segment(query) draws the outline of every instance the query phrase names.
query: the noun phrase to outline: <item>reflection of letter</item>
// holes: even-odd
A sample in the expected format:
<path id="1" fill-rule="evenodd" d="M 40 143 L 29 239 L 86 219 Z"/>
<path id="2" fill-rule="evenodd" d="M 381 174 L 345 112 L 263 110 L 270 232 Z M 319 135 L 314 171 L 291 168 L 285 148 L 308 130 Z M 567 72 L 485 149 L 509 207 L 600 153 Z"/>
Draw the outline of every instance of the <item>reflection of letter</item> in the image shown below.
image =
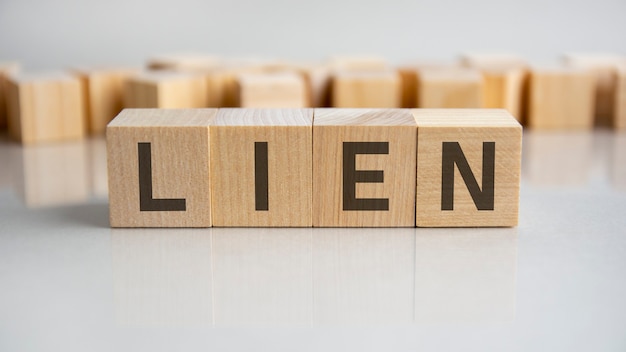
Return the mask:
<path id="1" fill-rule="evenodd" d="M 467 188 L 478 210 L 494 210 L 495 142 L 483 142 L 482 181 L 482 188 L 479 188 L 477 181 L 458 142 L 443 142 L 442 157 L 442 177 L 441 200 L 441 210 L 453 210 L 454 206 L 454 165 L 456 164 Z"/>
<path id="2" fill-rule="evenodd" d="M 140 194 L 140 211 L 186 211 L 186 199 L 154 199 L 152 189 L 153 184 L 152 179 L 151 152 L 151 143 L 138 143 L 139 182 Z"/>
<path id="3" fill-rule="evenodd" d="M 268 199 L 268 142 L 255 142 L 255 209 L 258 211 L 265 211 L 269 210 Z"/>
<path id="4" fill-rule="evenodd" d="M 356 170 L 356 154 L 389 154 L 389 142 L 343 142 L 343 210 L 380 210 L 389 211 L 389 200 L 385 198 L 356 198 L 356 183 L 380 183 L 384 182 L 384 174 L 382 170 L 368 170 L 366 171 Z"/>

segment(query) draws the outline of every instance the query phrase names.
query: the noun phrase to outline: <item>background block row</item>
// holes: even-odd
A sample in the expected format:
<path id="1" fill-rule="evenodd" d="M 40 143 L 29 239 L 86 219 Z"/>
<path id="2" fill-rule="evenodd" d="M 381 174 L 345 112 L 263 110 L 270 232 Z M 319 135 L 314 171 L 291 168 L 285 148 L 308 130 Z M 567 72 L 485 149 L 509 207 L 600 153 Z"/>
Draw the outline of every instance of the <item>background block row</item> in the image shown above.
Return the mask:
<path id="1" fill-rule="evenodd" d="M 479 109 L 458 110 L 402 109 L 126 109 L 107 126 L 110 215 L 111 227 L 199 227 L 222 226 L 247 227 L 392 227 L 516 226 L 518 217 L 522 127 L 505 110 Z"/>

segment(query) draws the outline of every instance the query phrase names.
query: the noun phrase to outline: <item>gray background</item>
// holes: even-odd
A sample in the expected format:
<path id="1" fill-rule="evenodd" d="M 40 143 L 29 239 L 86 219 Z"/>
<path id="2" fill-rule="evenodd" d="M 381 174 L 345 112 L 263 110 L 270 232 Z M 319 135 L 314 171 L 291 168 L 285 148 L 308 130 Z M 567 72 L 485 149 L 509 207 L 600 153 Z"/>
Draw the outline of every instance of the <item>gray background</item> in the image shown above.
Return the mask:
<path id="1" fill-rule="evenodd" d="M 517 53 L 534 62 L 552 62 L 563 52 L 578 51 L 626 53 L 626 20 L 626 0 L 571 1 L 519 0 L 437 1 L 367 0 L 332 1 L 263 1 L 241 0 L 219 1 L 184 0 L 171 1 L 125 0 L 90 1 L 72 0 L 0 0 L 0 60 L 19 60 L 28 69 L 45 69 L 87 64 L 141 64 L 149 55 L 185 51 L 212 53 L 223 55 L 250 55 L 296 59 L 319 60 L 335 54 L 371 53 L 384 56 L 395 62 L 418 58 L 451 59 L 463 51 L 504 51 Z"/>

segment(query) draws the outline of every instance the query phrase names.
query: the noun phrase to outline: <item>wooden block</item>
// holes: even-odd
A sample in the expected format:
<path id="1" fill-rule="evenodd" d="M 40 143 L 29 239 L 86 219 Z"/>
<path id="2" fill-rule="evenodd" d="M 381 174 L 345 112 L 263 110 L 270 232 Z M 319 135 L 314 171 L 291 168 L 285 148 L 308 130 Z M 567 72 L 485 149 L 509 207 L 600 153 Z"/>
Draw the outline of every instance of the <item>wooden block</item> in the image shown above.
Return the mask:
<path id="1" fill-rule="evenodd" d="M 594 77 L 584 70 L 571 68 L 536 68 L 531 70 L 529 85 L 530 91 L 527 122 L 528 127 L 538 129 L 587 129 L 593 127 L 594 98 Z"/>
<path id="2" fill-rule="evenodd" d="M 273 73 L 254 73 L 242 74 L 237 77 L 237 106 L 245 108 L 303 108 L 308 106 L 308 94 L 304 80 L 299 74 L 292 72 L 277 72 Z"/>
<path id="3" fill-rule="evenodd" d="M 82 87 L 79 79 L 68 74 L 62 73 L 50 73 L 48 74 L 23 74 L 10 77 L 7 82 L 7 103 L 9 114 L 9 133 L 15 139 L 25 144 L 83 138 L 85 134 Z"/>
<path id="4" fill-rule="evenodd" d="M 416 225 L 420 227 L 492 227 L 516 226 L 518 222 L 522 127 L 507 111 L 493 109 L 475 110 L 467 109 L 452 110 L 414 109 L 413 114 L 418 125 L 417 180 L 416 213 Z"/>
<path id="5" fill-rule="evenodd" d="M 596 54 L 570 53 L 564 55 L 564 63 L 569 67 L 577 68 L 585 70 L 592 74 L 595 80 L 595 106 L 594 113 L 596 125 L 609 127 L 614 126 L 615 110 L 616 72 L 619 65 L 626 63 L 626 57 L 612 54 Z"/>
<path id="6" fill-rule="evenodd" d="M 524 68 L 528 66 L 527 60 L 515 54 L 509 53 L 470 53 L 461 54 L 460 59 L 460 64 L 466 67 L 475 68 L 480 70 L 485 69 L 489 69 L 494 67 L 507 68 Z"/>
<path id="7" fill-rule="evenodd" d="M 480 72 L 472 69 L 453 68 L 451 69 L 430 69 L 421 71 L 420 76 L 418 90 L 418 106 L 422 108 L 480 108 L 482 105 L 482 90 L 483 84 Z"/>
<path id="8" fill-rule="evenodd" d="M 151 70 L 165 70 L 187 72 L 202 72 L 217 68 L 222 64 L 222 60 L 217 57 L 218 56 L 203 54 L 182 53 L 178 54 L 167 54 L 155 56 L 149 59 L 148 58 L 147 67 Z"/>
<path id="9" fill-rule="evenodd" d="M 617 72 L 616 87 L 615 92 L 614 105 L 615 116 L 613 124 L 613 127 L 620 130 L 626 130 L 626 64 L 623 65 L 618 67 Z"/>
<path id="10" fill-rule="evenodd" d="M 164 108 L 168 109 L 185 108 L 200 108 L 207 107 L 209 103 L 208 99 L 207 84 L 205 76 L 197 74 L 182 73 L 163 71 L 148 71 L 129 78 L 126 82 L 125 86 L 124 106 L 130 108 Z"/>
<path id="11" fill-rule="evenodd" d="M 106 125 L 123 109 L 123 94 L 125 81 L 130 77 L 138 73 L 137 70 L 130 69 L 110 68 L 81 68 L 74 71 L 81 79 L 83 86 L 85 115 L 87 121 L 88 131 L 92 134 L 100 135 L 105 133 Z"/>
<path id="12" fill-rule="evenodd" d="M 410 63 L 399 66 L 397 70 L 401 80 L 402 101 L 401 106 L 403 108 L 415 108 L 420 105 L 418 101 L 419 73 L 424 70 L 459 68 L 457 65 L 445 62 L 433 61 L 415 61 Z"/>
<path id="13" fill-rule="evenodd" d="M 339 108 L 396 108 L 400 106 L 401 102 L 401 84 L 399 75 L 394 71 L 339 71 L 334 73 L 332 80 L 332 106 Z"/>
<path id="14" fill-rule="evenodd" d="M 307 91 L 308 97 L 307 106 L 312 107 L 330 107 L 331 75 L 331 71 L 328 66 L 319 64 L 298 64 L 300 65 L 295 65 L 293 69 L 303 77 Z"/>
<path id="15" fill-rule="evenodd" d="M 213 226 L 302 227 L 311 226 L 312 148 L 312 127 L 313 109 L 220 109 L 211 126 L 211 176 L 213 219 Z"/>
<path id="16" fill-rule="evenodd" d="M 7 127 L 7 118 L 8 114 L 7 110 L 6 97 L 7 94 L 6 89 L 6 81 L 8 76 L 15 74 L 19 71 L 19 64 L 15 62 L 0 62 L 0 129 L 3 129 Z"/>
<path id="17" fill-rule="evenodd" d="M 409 227 L 415 225 L 414 198 L 416 166 L 416 124 L 409 110 L 403 109 L 315 109 L 313 139 L 313 227 Z"/>
<path id="18" fill-rule="evenodd" d="M 328 65 L 332 70 L 345 71 L 356 71 L 360 72 L 365 71 L 385 71 L 390 69 L 390 66 L 388 62 L 385 58 L 378 56 L 360 55 L 340 55 L 329 58 Z"/>
<path id="19" fill-rule="evenodd" d="M 211 227 L 211 200 L 209 174 L 209 122 L 217 114 L 217 109 L 125 109 L 107 127 L 107 143 L 110 214 L 110 223 L 112 227 Z"/>

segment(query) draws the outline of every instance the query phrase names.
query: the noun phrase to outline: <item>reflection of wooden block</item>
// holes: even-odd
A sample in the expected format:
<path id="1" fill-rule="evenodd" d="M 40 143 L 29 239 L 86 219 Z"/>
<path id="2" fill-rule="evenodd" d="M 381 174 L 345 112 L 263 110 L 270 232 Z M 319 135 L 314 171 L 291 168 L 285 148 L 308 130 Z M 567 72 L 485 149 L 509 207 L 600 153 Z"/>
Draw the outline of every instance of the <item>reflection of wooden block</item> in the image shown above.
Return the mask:
<path id="1" fill-rule="evenodd" d="M 527 125 L 532 128 L 542 129 L 559 128 L 570 128 L 574 129 L 589 128 L 593 127 L 594 95 L 594 78 L 584 70 L 565 68 L 558 68 L 554 69 L 533 69 L 530 76 L 529 87 L 530 91 L 527 121 Z"/>
<path id="2" fill-rule="evenodd" d="M 308 106 L 308 93 L 303 79 L 299 74 L 288 72 L 279 72 L 275 73 L 252 73 L 239 75 L 237 79 L 237 106 L 247 108 L 302 108 Z"/>
<path id="3" fill-rule="evenodd" d="M 622 130 L 626 129 L 626 63 L 625 65 L 618 67 L 615 94 L 615 101 L 614 111 L 615 109 L 614 128 Z"/>
<path id="4" fill-rule="evenodd" d="M 595 88 L 595 107 L 594 111 L 596 124 L 603 126 L 612 126 L 615 112 L 616 69 L 618 65 L 626 63 L 626 57 L 608 54 L 583 54 L 572 53 L 564 55 L 564 61 L 567 66 L 586 70 L 593 75 Z"/>
<path id="5" fill-rule="evenodd" d="M 418 106 L 422 108 L 480 108 L 482 105 L 482 78 L 480 72 L 470 69 L 452 68 L 454 69 L 434 69 L 424 70 L 420 72 L 418 91 Z"/>
<path id="6" fill-rule="evenodd" d="M 146 72 L 132 77 L 126 81 L 125 87 L 124 106 L 130 108 L 200 108 L 208 106 L 207 82 L 204 76 L 193 74 L 180 73 L 161 71 Z"/>
<path id="7" fill-rule="evenodd" d="M 416 224 L 423 227 L 516 226 L 518 221 L 522 127 L 506 110 L 443 110 L 417 109 L 413 111 L 418 127 L 417 179 Z"/>
<path id="8" fill-rule="evenodd" d="M 190 72 L 201 72 L 216 68 L 221 64 L 221 60 L 217 57 L 212 55 L 198 54 L 167 54 L 165 55 L 161 55 L 150 58 L 147 63 L 147 67 L 151 70 L 168 70 Z"/>
<path id="9" fill-rule="evenodd" d="M 211 127 L 211 172 L 213 219 L 214 226 L 251 226 L 296 227 L 311 226 L 312 128 L 313 110 L 309 109 L 220 109 Z"/>
<path id="10" fill-rule="evenodd" d="M 416 164 L 416 125 L 409 110 L 361 109 L 315 109 L 313 144 L 313 227 L 403 227 L 414 226 L 414 199 Z"/>
<path id="11" fill-rule="evenodd" d="M 88 127 L 89 132 L 93 134 L 104 134 L 106 126 L 123 108 L 123 89 L 125 80 L 137 72 L 135 70 L 127 69 L 80 69 L 76 71 L 83 83 L 85 99 L 84 104 Z"/>
<path id="12" fill-rule="evenodd" d="M 7 127 L 7 117 L 6 94 L 6 87 L 5 89 L 6 81 L 6 77 L 13 74 L 17 73 L 19 69 L 19 64 L 11 62 L 0 62 L 0 129 Z"/>
<path id="13" fill-rule="evenodd" d="M 109 186 L 110 222 L 112 227 L 211 227 L 211 218 L 209 176 L 209 123 L 216 113 L 215 109 L 166 110 L 151 109 L 125 109 L 107 127 L 107 145 Z"/>
<path id="14" fill-rule="evenodd" d="M 394 71 L 341 71 L 334 74 L 332 81 L 332 106 L 340 108 L 393 108 L 400 107 L 401 101 L 401 84 L 399 75 Z"/>
<path id="15" fill-rule="evenodd" d="M 17 75 L 9 78 L 7 86 L 7 102 L 9 114 L 9 131 L 12 137 L 26 144 L 82 138 L 85 134 L 82 88 L 79 79 L 66 74 L 58 73 L 57 74 L 35 75 Z"/>

